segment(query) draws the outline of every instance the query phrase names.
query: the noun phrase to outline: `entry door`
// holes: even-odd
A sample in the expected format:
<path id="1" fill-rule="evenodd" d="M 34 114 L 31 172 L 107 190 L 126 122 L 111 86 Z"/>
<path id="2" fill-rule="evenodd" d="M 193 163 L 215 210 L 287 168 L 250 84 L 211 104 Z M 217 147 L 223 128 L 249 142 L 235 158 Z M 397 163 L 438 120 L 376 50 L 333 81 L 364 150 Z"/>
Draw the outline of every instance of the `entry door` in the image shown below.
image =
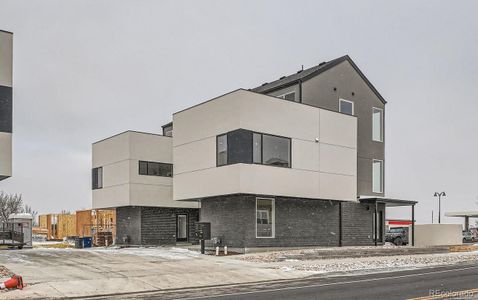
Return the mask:
<path id="1" fill-rule="evenodd" d="M 177 217 L 177 241 L 187 241 L 188 239 L 188 218 L 187 214 L 178 214 Z"/>

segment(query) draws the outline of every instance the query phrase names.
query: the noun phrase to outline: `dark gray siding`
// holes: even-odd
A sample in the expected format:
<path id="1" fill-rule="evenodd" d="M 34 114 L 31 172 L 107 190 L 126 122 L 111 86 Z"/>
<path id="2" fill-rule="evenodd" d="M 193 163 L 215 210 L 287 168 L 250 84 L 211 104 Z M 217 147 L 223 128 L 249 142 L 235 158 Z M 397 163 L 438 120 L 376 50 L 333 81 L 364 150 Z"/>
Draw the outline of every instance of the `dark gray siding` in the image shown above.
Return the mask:
<path id="1" fill-rule="evenodd" d="M 196 244 L 198 241 L 195 235 L 195 224 L 198 220 L 199 216 L 199 209 L 177 208 L 151 207 L 142 207 L 141 214 L 141 237 L 143 245 L 172 245 L 176 244 L 176 216 L 179 214 L 188 214 L 188 242 Z"/>
<path id="2" fill-rule="evenodd" d="M 342 243 L 343 246 L 355 246 L 374 245 L 373 234 L 373 222 L 375 206 L 349 202 L 342 202 L 342 234 L 343 238 Z M 382 224 L 384 224 L 385 218 L 385 208 L 383 204 L 378 205 L 378 210 L 383 212 L 383 220 Z"/>
<path id="3" fill-rule="evenodd" d="M 12 131 L 12 114 L 13 110 L 12 103 L 12 87 L 0 86 L 0 132 L 4 132 L 11 133 Z"/>
<path id="4" fill-rule="evenodd" d="M 211 222 L 212 237 L 221 237 L 225 245 L 235 248 L 266 247 L 324 246 L 340 246 L 340 202 L 336 201 L 308 199 L 279 197 L 275 197 L 275 238 L 256 238 L 255 195 L 232 195 L 203 199 L 201 203 L 201 222 Z M 372 245 L 372 210 L 367 210 L 366 206 L 359 203 L 344 203 L 342 205 L 342 233 L 343 245 Z"/>
<path id="5" fill-rule="evenodd" d="M 116 243 L 120 245 L 126 244 L 133 245 L 172 245 L 176 244 L 176 214 L 188 214 L 188 242 L 195 244 L 198 242 L 195 233 L 195 225 L 199 216 L 199 209 L 181 208 L 153 207 L 147 207 L 128 206 L 116 208 L 117 228 L 117 239 Z M 128 242 L 124 243 L 124 237 L 128 237 Z"/>
<path id="6" fill-rule="evenodd" d="M 372 163 L 373 159 L 385 160 L 385 137 L 383 142 L 377 142 L 372 140 L 372 107 L 385 109 L 385 105 L 355 70 L 347 60 L 338 65 L 302 83 L 302 102 L 311 105 L 335 111 L 339 111 L 339 99 L 342 98 L 354 102 L 354 113 L 358 120 L 358 139 L 357 152 L 358 158 L 357 181 L 357 188 L 358 196 L 365 195 L 383 196 L 384 188 L 382 193 L 372 193 Z"/>

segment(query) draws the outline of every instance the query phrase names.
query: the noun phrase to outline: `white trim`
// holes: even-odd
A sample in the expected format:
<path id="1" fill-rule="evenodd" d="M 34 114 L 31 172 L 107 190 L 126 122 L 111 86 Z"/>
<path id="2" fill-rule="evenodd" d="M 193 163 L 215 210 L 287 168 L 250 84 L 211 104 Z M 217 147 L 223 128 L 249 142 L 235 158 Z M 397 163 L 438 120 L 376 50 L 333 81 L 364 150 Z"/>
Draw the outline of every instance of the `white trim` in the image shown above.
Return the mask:
<path id="1" fill-rule="evenodd" d="M 383 144 L 384 136 L 384 110 L 381 108 L 376 107 L 372 107 L 372 140 L 378 142 L 382 142 Z M 373 133 L 374 129 L 374 123 L 373 118 L 374 114 L 374 110 L 378 110 L 381 112 L 380 119 L 380 140 L 378 140 L 374 139 Z"/>
<path id="2" fill-rule="evenodd" d="M 340 105 L 342 101 L 347 102 L 352 104 L 352 114 L 350 115 L 354 115 L 354 102 L 352 101 L 340 98 L 339 99 L 339 112 L 343 113 L 342 112 L 341 109 L 341 105 Z"/>
<path id="3" fill-rule="evenodd" d="M 384 161 L 379 159 L 373 159 L 372 162 L 372 192 L 375 193 L 383 193 L 383 183 L 384 165 Z M 374 175 L 374 163 L 376 162 L 380 162 L 381 169 L 380 170 L 380 191 L 375 190 L 374 187 L 375 176 Z"/>
<path id="4" fill-rule="evenodd" d="M 255 213 L 254 218 L 255 216 L 255 237 L 258 238 L 275 238 L 275 200 L 274 198 L 262 197 L 256 197 L 255 206 Z M 257 200 L 270 200 L 272 205 L 272 213 L 270 217 L 271 217 L 272 232 L 272 236 L 268 237 L 258 237 L 257 234 L 257 211 L 258 213 L 257 206 Z"/>

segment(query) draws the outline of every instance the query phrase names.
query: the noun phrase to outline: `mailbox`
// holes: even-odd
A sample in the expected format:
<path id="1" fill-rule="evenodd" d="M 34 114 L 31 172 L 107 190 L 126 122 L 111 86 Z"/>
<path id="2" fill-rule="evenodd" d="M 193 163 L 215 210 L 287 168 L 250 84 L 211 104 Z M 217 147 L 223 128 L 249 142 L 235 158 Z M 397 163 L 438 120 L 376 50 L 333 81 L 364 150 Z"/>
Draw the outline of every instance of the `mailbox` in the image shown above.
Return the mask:
<path id="1" fill-rule="evenodd" d="M 196 225 L 196 237 L 200 240 L 210 240 L 211 238 L 211 224 L 208 222 L 197 222 Z"/>

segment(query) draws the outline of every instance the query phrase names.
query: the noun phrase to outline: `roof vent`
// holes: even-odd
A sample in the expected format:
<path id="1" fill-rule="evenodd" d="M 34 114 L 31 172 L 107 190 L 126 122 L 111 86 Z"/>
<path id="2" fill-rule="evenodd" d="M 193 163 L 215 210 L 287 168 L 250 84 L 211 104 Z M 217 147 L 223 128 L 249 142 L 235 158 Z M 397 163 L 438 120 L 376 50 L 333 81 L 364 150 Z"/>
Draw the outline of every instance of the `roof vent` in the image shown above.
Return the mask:
<path id="1" fill-rule="evenodd" d="M 321 66 L 327 63 L 328 62 L 323 61 L 325 62 L 322 62 L 318 65 Z"/>
<path id="2" fill-rule="evenodd" d="M 282 76 L 282 78 L 281 76 L 279 80 L 281 80 L 285 78 L 287 76 Z"/>
<path id="3" fill-rule="evenodd" d="M 260 86 L 264 86 L 268 84 L 268 82 L 264 83 Z"/>

